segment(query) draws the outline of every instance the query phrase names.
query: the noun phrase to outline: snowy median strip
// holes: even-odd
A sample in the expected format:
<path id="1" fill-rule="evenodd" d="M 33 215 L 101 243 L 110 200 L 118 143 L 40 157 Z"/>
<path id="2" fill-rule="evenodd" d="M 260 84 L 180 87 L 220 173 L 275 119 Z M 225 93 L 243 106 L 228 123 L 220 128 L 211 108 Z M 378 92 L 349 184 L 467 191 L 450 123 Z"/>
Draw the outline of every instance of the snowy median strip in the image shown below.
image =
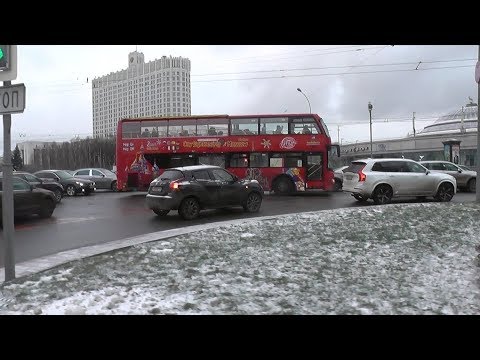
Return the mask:
<path id="1" fill-rule="evenodd" d="M 244 223 L 247 219 L 238 219 L 184 227 L 182 228 L 165 230 L 141 235 L 96 245 L 91 245 L 76 249 L 69 250 L 27 261 L 16 264 L 16 277 L 19 278 L 43 271 L 66 263 L 72 261 L 131 246 L 172 237 L 199 231 L 211 229 L 221 226 L 232 224 L 239 224 Z M 264 217 L 248 218 L 258 220 L 272 220 L 275 216 L 266 216 Z M 5 276 L 5 268 L 0 268 L 0 280 L 4 282 Z"/>
<path id="2" fill-rule="evenodd" d="M 475 203 L 459 204 L 400 204 L 333 210 L 234 220 L 161 232 L 163 239 L 159 241 L 158 233 L 128 239 L 95 249 L 106 253 L 94 256 L 95 252 L 83 254 L 86 258 L 0 285 L 0 314 L 476 314 L 480 313 L 480 289 L 478 283 L 480 276 L 476 247 L 480 241 L 480 205 Z"/>

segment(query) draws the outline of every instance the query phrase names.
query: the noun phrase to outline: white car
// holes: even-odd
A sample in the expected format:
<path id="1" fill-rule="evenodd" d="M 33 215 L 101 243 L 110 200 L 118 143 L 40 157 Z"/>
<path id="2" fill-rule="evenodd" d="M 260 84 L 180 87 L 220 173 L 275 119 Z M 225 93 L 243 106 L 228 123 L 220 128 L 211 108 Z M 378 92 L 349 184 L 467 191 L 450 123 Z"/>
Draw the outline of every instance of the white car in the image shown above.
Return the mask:
<path id="1" fill-rule="evenodd" d="M 343 166 L 334 170 L 334 178 L 335 182 L 334 191 L 341 191 L 342 189 L 343 178 L 343 174 L 344 170 L 348 168 L 348 166 Z"/>
<path id="2" fill-rule="evenodd" d="M 366 201 L 370 198 L 377 204 L 388 204 L 393 198 L 400 197 L 433 197 L 436 201 L 446 202 L 451 200 L 456 193 L 457 187 L 455 178 L 447 174 L 432 172 L 413 160 L 405 159 L 391 159 L 383 158 L 381 159 L 373 159 L 355 160 L 351 164 L 344 172 L 343 177 L 343 191 L 350 193 L 359 201 Z"/>

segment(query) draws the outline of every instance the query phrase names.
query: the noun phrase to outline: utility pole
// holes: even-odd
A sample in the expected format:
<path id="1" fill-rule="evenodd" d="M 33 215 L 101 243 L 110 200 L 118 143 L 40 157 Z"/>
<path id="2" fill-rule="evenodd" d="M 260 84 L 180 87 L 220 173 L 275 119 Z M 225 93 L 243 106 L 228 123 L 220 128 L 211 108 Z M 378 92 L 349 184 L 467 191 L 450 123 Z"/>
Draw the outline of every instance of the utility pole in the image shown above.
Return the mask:
<path id="1" fill-rule="evenodd" d="M 340 127 L 341 126 L 337 125 L 337 140 L 339 145 L 340 143 Z"/>
<path id="2" fill-rule="evenodd" d="M 480 173 L 480 109 L 480 53 L 480 44 L 478 47 L 478 60 L 476 65 L 475 78 L 477 85 L 477 147 L 476 166 L 477 174 Z M 476 186 L 476 202 L 480 203 L 480 186 L 477 181 Z"/>
<path id="3" fill-rule="evenodd" d="M 413 124 L 413 131 L 414 139 L 416 135 L 415 124 L 415 112 L 413 112 L 413 120 L 412 118 Z"/>
<path id="4" fill-rule="evenodd" d="M 369 115 L 370 121 L 370 158 L 373 158 L 373 149 L 372 132 L 372 112 L 373 106 L 370 101 L 368 104 Z"/>

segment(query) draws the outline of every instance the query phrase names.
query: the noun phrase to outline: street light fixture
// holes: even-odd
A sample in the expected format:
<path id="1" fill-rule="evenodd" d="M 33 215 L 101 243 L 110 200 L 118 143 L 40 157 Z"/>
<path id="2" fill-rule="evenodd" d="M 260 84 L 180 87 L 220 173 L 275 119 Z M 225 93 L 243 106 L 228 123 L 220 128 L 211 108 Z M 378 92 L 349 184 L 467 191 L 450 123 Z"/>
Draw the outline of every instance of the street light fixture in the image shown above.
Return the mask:
<path id="1" fill-rule="evenodd" d="M 304 95 L 307 101 L 309 106 L 310 114 L 312 113 L 311 108 L 311 107 L 308 97 L 304 94 L 300 88 L 297 88 L 297 92 L 298 91 Z"/>
<path id="2" fill-rule="evenodd" d="M 372 137 L 372 112 L 373 106 L 370 101 L 368 104 L 369 115 L 370 117 L 370 158 L 373 158 L 373 154 Z"/>

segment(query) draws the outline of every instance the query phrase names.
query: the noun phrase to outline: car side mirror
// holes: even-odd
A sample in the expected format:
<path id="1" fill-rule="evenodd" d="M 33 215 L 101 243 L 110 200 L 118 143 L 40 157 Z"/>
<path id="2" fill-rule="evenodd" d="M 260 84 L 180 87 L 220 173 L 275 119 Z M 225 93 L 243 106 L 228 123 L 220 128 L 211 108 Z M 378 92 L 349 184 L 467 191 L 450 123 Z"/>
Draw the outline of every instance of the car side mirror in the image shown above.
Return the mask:
<path id="1" fill-rule="evenodd" d="M 29 187 L 30 185 L 30 191 L 33 191 L 34 187 L 34 186 L 30 184 Z"/>
<path id="2" fill-rule="evenodd" d="M 100 176 L 103 178 L 105 178 L 105 175 L 103 174 Z"/>
<path id="3" fill-rule="evenodd" d="M 239 179 L 238 177 L 234 175 L 233 178 L 233 183 L 237 182 Z"/>
<path id="4" fill-rule="evenodd" d="M 427 169 L 426 171 L 426 175 L 428 175 L 430 172 L 431 171 Z"/>
<path id="5" fill-rule="evenodd" d="M 459 168 L 458 171 L 458 173 L 462 173 L 462 169 Z"/>

